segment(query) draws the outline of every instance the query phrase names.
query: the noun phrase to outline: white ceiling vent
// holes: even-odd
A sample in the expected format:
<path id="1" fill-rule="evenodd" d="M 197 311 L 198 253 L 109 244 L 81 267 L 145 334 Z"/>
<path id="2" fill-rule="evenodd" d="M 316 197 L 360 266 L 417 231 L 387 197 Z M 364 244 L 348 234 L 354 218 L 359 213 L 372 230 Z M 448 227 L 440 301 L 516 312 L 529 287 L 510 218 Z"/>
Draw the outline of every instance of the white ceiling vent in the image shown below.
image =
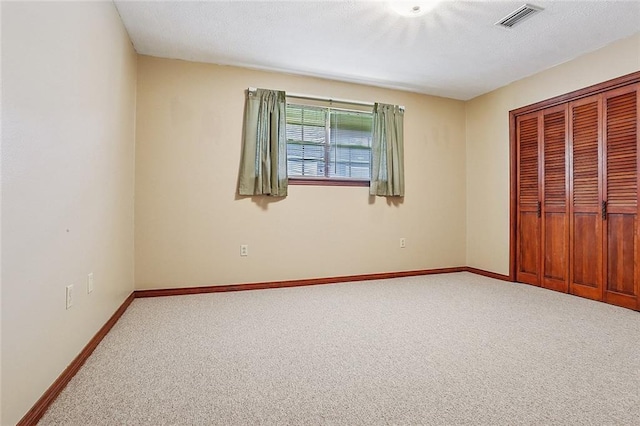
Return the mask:
<path id="1" fill-rule="evenodd" d="M 543 10 L 543 8 L 529 4 L 525 4 L 501 20 L 495 23 L 495 25 L 500 26 L 507 28 L 511 28 L 520 23 L 526 19 Z"/>

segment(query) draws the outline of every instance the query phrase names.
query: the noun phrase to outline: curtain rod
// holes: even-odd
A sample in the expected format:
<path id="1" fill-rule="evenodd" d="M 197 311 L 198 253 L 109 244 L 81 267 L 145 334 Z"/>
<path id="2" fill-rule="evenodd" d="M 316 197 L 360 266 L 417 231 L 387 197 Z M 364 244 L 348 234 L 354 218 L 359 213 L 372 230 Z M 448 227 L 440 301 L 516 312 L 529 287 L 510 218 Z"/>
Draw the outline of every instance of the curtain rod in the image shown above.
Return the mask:
<path id="1" fill-rule="evenodd" d="M 324 97 L 304 94 L 296 93 L 292 93 L 286 92 L 286 96 L 293 98 L 311 100 L 318 100 L 322 101 L 335 102 L 348 104 L 365 106 L 369 106 L 373 107 L 375 103 L 353 100 L 334 98 Z M 256 87 L 248 87 L 249 92 L 256 92 Z M 405 110 L 404 106 L 399 106 L 400 109 Z"/>

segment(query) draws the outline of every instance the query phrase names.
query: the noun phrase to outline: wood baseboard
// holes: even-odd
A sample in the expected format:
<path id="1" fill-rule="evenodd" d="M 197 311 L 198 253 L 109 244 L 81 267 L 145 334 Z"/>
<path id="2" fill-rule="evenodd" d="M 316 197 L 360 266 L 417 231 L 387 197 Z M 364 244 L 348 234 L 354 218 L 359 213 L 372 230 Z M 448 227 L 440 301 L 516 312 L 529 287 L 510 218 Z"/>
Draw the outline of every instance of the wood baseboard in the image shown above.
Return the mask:
<path id="1" fill-rule="evenodd" d="M 126 310 L 135 297 L 135 293 L 132 292 L 123 303 L 96 334 L 62 373 L 50 387 L 46 390 L 42 396 L 17 424 L 17 426 L 29 426 L 36 425 L 49 407 L 85 362 L 95 349 Z"/>
<path id="2" fill-rule="evenodd" d="M 452 267 L 435 269 L 406 271 L 344 276 L 320 278 L 265 282 L 241 284 L 210 286 L 177 288 L 142 290 L 135 290 L 135 298 L 155 297 L 209 293 L 279 288 L 341 283 L 359 281 L 385 279 L 424 275 L 449 273 L 466 271 L 464 267 Z"/>
<path id="3" fill-rule="evenodd" d="M 452 267 L 435 269 L 404 271 L 308 279 L 307 279 L 213 286 L 162 289 L 150 290 L 137 290 L 130 294 L 122 304 L 77 356 L 18 423 L 17 426 L 29 426 L 36 425 L 46 411 L 88 358 L 130 305 L 134 298 L 154 297 L 235 291 L 304 286 L 397 278 L 414 276 L 463 272 L 469 272 L 505 281 L 512 281 L 508 276 L 469 267 Z"/>
<path id="4" fill-rule="evenodd" d="M 516 281 L 507 275 L 500 274 L 480 269 L 471 267 L 464 267 L 465 271 L 484 276 L 492 278 L 509 282 L 513 282 Z"/>

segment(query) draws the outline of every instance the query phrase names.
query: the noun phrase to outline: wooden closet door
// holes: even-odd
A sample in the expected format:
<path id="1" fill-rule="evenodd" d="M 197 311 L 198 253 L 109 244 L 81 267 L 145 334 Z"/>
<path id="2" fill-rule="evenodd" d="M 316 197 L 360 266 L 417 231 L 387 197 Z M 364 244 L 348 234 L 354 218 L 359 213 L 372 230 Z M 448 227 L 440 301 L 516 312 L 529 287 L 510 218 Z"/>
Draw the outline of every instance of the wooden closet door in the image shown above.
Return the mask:
<path id="1" fill-rule="evenodd" d="M 601 128 L 602 95 L 597 95 L 569 103 L 569 148 L 571 157 L 570 178 L 570 249 L 569 272 L 570 278 L 569 291 L 573 294 L 597 300 L 602 300 L 603 242 L 601 211 L 602 172 Z"/>
<path id="2" fill-rule="evenodd" d="M 569 286 L 568 268 L 569 256 L 569 238 L 568 173 L 567 112 L 568 106 L 566 104 L 542 111 L 542 174 L 541 179 L 542 189 L 541 242 L 542 262 L 541 266 L 542 276 L 542 286 L 557 291 L 568 292 Z"/>
<path id="3" fill-rule="evenodd" d="M 604 225 L 603 245 L 604 249 L 604 301 L 633 309 L 639 308 L 638 299 L 638 195 L 638 146 L 639 142 L 638 129 L 638 84 L 605 93 L 603 97 L 603 122 L 604 126 L 603 141 L 604 182 L 602 206 L 602 217 Z"/>
<path id="4" fill-rule="evenodd" d="M 517 217 L 517 233 L 516 240 L 517 260 L 516 281 L 540 286 L 540 267 L 541 251 L 540 218 L 541 213 L 539 175 L 540 177 L 540 128 L 539 121 L 541 117 L 540 113 L 527 114 L 517 118 L 516 126 L 517 136 L 517 180 L 518 194 Z"/>

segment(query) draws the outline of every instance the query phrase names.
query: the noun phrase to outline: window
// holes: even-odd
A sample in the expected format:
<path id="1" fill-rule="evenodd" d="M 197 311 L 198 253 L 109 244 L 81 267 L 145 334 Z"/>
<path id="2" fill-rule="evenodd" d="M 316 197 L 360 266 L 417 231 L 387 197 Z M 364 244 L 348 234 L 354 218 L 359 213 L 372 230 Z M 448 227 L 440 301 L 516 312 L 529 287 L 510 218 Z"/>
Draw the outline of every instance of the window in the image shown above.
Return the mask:
<path id="1" fill-rule="evenodd" d="M 309 178 L 322 181 L 356 181 L 367 184 L 370 177 L 372 127 L 373 113 L 325 107 L 293 104 L 289 103 L 286 110 L 287 118 L 287 157 L 288 175 L 292 180 Z"/>

